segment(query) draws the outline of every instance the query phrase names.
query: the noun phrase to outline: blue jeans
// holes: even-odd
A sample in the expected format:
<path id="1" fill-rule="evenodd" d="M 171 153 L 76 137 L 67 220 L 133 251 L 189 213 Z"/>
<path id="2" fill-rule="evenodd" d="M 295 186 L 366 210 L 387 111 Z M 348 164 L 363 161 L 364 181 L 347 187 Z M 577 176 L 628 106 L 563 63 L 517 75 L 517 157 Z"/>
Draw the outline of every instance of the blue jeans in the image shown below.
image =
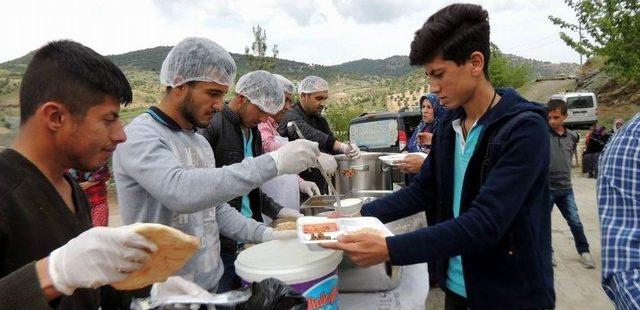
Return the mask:
<path id="1" fill-rule="evenodd" d="M 582 223 L 581 223 L 573 191 L 570 187 L 569 189 L 557 190 L 551 190 L 551 203 L 556 205 L 569 226 L 574 238 L 576 248 L 579 253 L 589 252 L 589 245 L 585 235 Z"/>

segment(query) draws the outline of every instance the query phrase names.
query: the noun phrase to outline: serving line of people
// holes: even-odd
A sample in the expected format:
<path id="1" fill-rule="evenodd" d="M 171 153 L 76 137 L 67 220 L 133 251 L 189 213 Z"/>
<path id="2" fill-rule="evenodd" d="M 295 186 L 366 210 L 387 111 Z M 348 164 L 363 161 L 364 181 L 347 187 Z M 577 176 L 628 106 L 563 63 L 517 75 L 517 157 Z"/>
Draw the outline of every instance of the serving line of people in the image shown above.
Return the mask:
<path id="1" fill-rule="evenodd" d="M 282 207 L 255 188 L 278 176 L 299 174 L 326 193 L 326 184 L 313 169 L 324 152 L 330 154 L 342 153 L 353 159 L 360 157 L 358 146 L 336 140 L 322 114 L 328 94 L 328 82 L 316 76 L 306 77 L 299 86 L 300 101 L 278 121 L 278 134 L 292 140 L 263 155 L 256 125 L 283 110 L 285 94 L 276 77 L 266 72 L 252 72 L 239 79 L 235 97 L 226 107 L 222 99 L 235 82 L 236 66 L 229 53 L 208 38 L 188 38 L 178 43 L 167 55 L 160 72 L 160 82 L 166 87 L 162 102 L 134 119 L 124 130 L 117 117 L 121 103 L 131 102 L 131 89 L 122 72 L 107 59 L 82 45 L 67 41 L 50 43 L 37 52 L 27 69 L 21 91 L 21 130 L 12 148 L 2 153 L 3 170 L 14 172 L 3 175 L 1 213 L 12 222 L 1 222 L 3 263 L 0 290 L 4 307 L 97 308 L 116 299 L 98 298 L 109 291 L 109 284 L 140 268 L 155 245 L 125 228 L 90 228 L 86 199 L 64 172 L 68 167 L 88 172 L 101 166 L 113 151 L 113 173 L 124 223 L 147 222 L 168 225 L 199 238 L 203 245 L 177 275 L 207 291 L 218 292 L 226 268 L 221 256 L 221 234 L 230 239 L 231 256 L 236 242 L 256 243 L 293 237 L 294 233 L 275 231 L 260 222 L 262 213 L 272 217 L 299 216 L 297 212 Z M 424 65 L 433 90 L 450 111 L 443 119 L 443 127 L 433 134 L 430 155 L 409 187 L 364 206 L 363 215 L 375 216 L 386 222 L 437 207 L 437 225 L 387 239 L 369 234 L 344 237 L 328 247 L 345 251 L 357 265 L 368 266 L 387 261 L 400 265 L 441 260 L 439 271 L 450 308 L 498 308 L 516 305 L 531 308 L 552 308 L 554 302 L 550 258 L 550 213 L 540 206 L 548 206 L 548 152 L 534 152 L 548 143 L 543 110 L 521 98 L 512 90 L 494 90 L 488 79 L 489 42 L 487 12 L 477 5 L 451 5 L 434 14 L 416 34 L 410 56 L 413 65 Z M 308 141 L 286 128 L 293 120 Z M 475 159 L 476 148 L 489 155 L 484 162 Z M 131 294 L 110 291 L 109 296 L 121 295 L 124 304 Z M 479 29 L 480 35 L 468 36 L 468 29 Z M 195 131 L 206 126 L 205 137 Z M 457 24 L 474 25 L 458 29 Z M 15 240 L 25 235 L 31 240 Z"/>
<path id="2" fill-rule="evenodd" d="M 235 79 L 236 67 L 230 55 L 221 47 L 208 39 L 188 38 L 177 44 L 165 59 L 160 75 L 166 91 L 162 102 L 139 116 L 124 130 L 118 118 L 121 103 L 129 103 L 132 98 L 131 88 L 123 73 L 111 61 L 80 44 L 69 41 L 51 42 L 36 52 L 26 71 L 21 88 L 21 129 L 12 147 L 0 153 L 1 177 L 0 190 L 2 277 L 0 283 L 1 309 L 32 308 L 93 309 L 127 305 L 132 295 L 112 290 L 107 284 L 122 280 L 131 272 L 142 267 L 156 246 L 140 235 L 129 231 L 126 226 L 115 228 L 92 228 L 87 201 L 79 186 L 64 172 L 70 168 L 86 171 L 96 170 L 113 154 L 114 173 L 124 223 L 145 222 L 164 224 L 198 237 L 203 246 L 178 274 L 210 291 L 215 291 L 223 271 L 220 255 L 219 233 L 241 241 L 254 243 L 292 237 L 292 232 L 279 232 L 243 215 L 225 202 L 244 195 L 277 175 L 294 174 L 315 166 L 320 153 L 316 143 L 305 140 L 290 142 L 273 152 L 223 167 L 216 167 L 214 154 L 206 139 L 195 132 L 195 127 L 207 127 L 215 111 L 223 109 L 223 98 Z"/>
<path id="3" fill-rule="evenodd" d="M 162 64 L 159 81 L 166 87 L 162 100 L 123 128 L 119 118 L 120 105 L 132 102 L 132 90 L 124 74 L 110 60 L 87 47 L 71 41 L 54 41 L 37 50 L 24 73 L 20 93 L 20 130 L 11 148 L 0 153 L 0 309 L 94 309 L 127 308 L 136 292 L 119 292 L 108 286 L 142 267 L 158 246 L 127 227 L 92 227 L 88 202 L 79 185 L 65 171 L 96 171 L 113 154 L 113 171 L 124 224 L 140 222 L 164 224 L 199 238 L 202 246 L 178 273 L 187 292 L 195 286 L 213 294 L 239 285 L 231 267 L 239 243 L 255 243 L 295 237 L 295 231 L 276 231 L 262 223 L 263 214 L 271 218 L 300 217 L 295 207 L 283 207 L 283 197 L 273 198 L 278 191 L 259 189 L 277 178 L 288 178 L 301 194 L 326 193 L 326 183 L 313 168 L 337 169 L 332 154 L 342 153 L 355 160 L 361 155 L 357 145 L 336 140 L 322 114 L 329 91 L 328 82 L 313 75 L 302 80 L 298 88 L 300 102 L 290 107 L 295 87 L 288 80 L 265 71 L 253 71 L 239 78 L 234 98 L 227 105 L 222 100 L 234 84 L 237 67 L 228 52 L 208 38 L 186 38 L 173 47 Z M 424 102 L 424 129 L 417 133 L 422 145 L 429 145 L 429 156 L 421 163 L 404 162 L 406 171 L 418 172 L 407 187 L 363 206 L 362 215 L 373 216 L 386 223 L 422 212 L 433 214 L 429 227 L 389 238 L 367 233 L 339 237 L 338 243 L 322 244 L 326 248 L 344 251 L 358 266 L 366 267 L 389 261 L 396 266 L 435 262 L 441 287 L 445 292 L 445 309 L 549 309 L 555 307 L 551 243 L 549 173 L 549 136 L 546 109 L 523 98 L 513 89 L 494 89 L 488 76 L 490 49 L 488 12 L 477 4 L 452 4 L 433 14 L 417 32 L 411 45 L 410 63 L 424 67 L 433 93 L 448 110 L 439 115 L 436 101 Z M 638 287 L 618 285 L 634 275 L 623 274 L 615 264 L 602 276 L 609 294 L 620 305 L 633 305 Z M 637 118 L 622 128 L 615 144 L 637 143 Z M 599 185 L 605 215 L 608 198 L 620 202 L 617 192 L 606 192 L 609 177 L 617 181 L 615 173 L 604 174 Z M 293 121 L 307 140 L 287 128 Z M 613 171 L 614 162 L 604 161 L 605 172 Z M 619 149 L 607 148 L 606 160 Z M 633 208 L 633 201 L 624 201 L 624 208 Z"/>
<path id="4" fill-rule="evenodd" d="M 235 242 L 257 243 L 296 236 L 293 231 L 275 231 L 260 222 L 262 212 L 273 218 L 299 216 L 298 212 L 283 208 L 255 189 L 265 182 L 279 175 L 294 174 L 316 165 L 319 151 L 316 143 L 304 140 L 286 144 L 274 152 L 263 154 L 250 140 L 261 141 L 255 127 L 265 114 L 275 113 L 283 107 L 284 99 L 282 90 L 274 76 L 264 71 L 251 72 L 239 79 L 235 98 L 225 107 L 223 99 L 235 79 L 236 67 L 232 58 L 222 47 L 205 38 L 189 38 L 180 42 L 169 52 L 160 72 L 161 81 L 166 87 L 166 94 L 160 104 L 134 119 L 125 129 L 129 139 L 119 147 L 113 157 L 114 173 L 124 223 L 149 222 L 165 224 L 200 238 L 203 246 L 178 274 L 208 291 L 216 292 L 226 268 L 232 267 L 233 259 L 224 264 L 220 254 L 235 255 Z M 209 126 L 205 132 L 208 141 L 195 129 Z M 225 289 L 234 287 L 230 280 L 221 284 Z"/>

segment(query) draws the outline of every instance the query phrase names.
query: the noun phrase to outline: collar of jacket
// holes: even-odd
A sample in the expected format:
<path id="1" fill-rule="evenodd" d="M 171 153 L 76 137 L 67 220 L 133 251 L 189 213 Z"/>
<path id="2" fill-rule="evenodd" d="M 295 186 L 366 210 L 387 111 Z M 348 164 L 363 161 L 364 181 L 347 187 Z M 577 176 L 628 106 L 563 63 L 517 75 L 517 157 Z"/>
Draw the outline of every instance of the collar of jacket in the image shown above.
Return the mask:
<path id="1" fill-rule="evenodd" d="M 304 109 L 302 107 L 300 102 L 299 102 L 295 105 L 294 105 L 293 109 L 298 110 L 300 114 L 304 116 L 306 119 L 319 118 L 319 116 L 312 115 L 308 115 Z"/>
<path id="2" fill-rule="evenodd" d="M 525 111 L 533 111 L 541 115 L 546 120 L 546 110 L 543 105 L 530 102 L 520 96 L 514 89 L 508 88 L 496 88 L 496 91 L 501 98 L 494 106 L 485 116 L 478 120 L 478 124 L 482 125 L 486 128 L 492 125 L 513 117 L 518 114 Z M 464 109 L 461 107 L 454 110 L 448 110 L 443 119 L 443 124 L 449 126 L 453 120 L 463 117 L 465 114 Z"/>
<path id="3" fill-rule="evenodd" d="M 145 112 L 157 121 L 173 131 L 181 131 L 183 130 L 179 124 L 172 118 L 157 107 L 155 106 L 150 106 Z M 195 126 L 192 129 L 195 133 L 197 130 Z"/>
<path id="4" fill-rule="evenodd" d="M 222 112 L 224 117 L 231 122 L 234 126 L 238 126 L 241 125 L 241 121 L 239 115 L 230 109 L 227 104 L 225 104 Z"/>

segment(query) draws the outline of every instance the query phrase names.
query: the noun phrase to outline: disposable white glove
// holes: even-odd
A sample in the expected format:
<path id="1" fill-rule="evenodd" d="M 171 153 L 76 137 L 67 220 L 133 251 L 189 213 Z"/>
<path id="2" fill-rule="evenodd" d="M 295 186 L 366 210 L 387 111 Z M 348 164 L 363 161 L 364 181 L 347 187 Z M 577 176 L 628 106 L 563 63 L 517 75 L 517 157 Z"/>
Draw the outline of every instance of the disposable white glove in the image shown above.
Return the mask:
<path id="1" fill-rule="evenodd" d="M 335 174 L 336 171 L 338 166 L 334 156 L 325 153 L 321 153 L 318 157 L 318 159 L 319 163 L 324 170 L 330 175 Z"/>
<path id="2" fill-rule="evenodd" d="M 303 216 L 302 214 L 295 210 L 287 208 L 283 208 L 278 212 L 277 217 L 278 219 L 287 218 L 298 218 Z"/>
<path id="3" fill-rule="evenodd" d="M 340 146 L 340 152 L 344 154 L 350 159 L 357 159 L 361 157 L 361 153 L 357 145 L 352 143 L 348 144 L 342 143 Z"/>
<path id="4" fill-rule="evenodd" d="M 316 183 L 309 181 L 304 181 L 303 179 L 303 181 L 299 183 L 299 191 L 311 197 L 312 196 L 319 195 L 321 194 L 319 189 Z"/>
<path id="5" fill-rule="evenodd" d="M 194 303 L 191 304 L 186 301 L 195 301 L 200 300 L 204 302 L 208 301 L 217 300 L 213 295 L 196 284 L 181 277 L 177 276 L 173 276 L 168 278 L 165 282 L 153 284 L 150 294 L 151 307 L 160 307 L 172 309 L 199 309 L 202 304 Z M 175 304 L 169 304 L 168 302 L 174 302 L 184 300 L 184 304 L 177 303 Z"/>
<path id="6" fill-rule="evenodd" d="M 58 291 L 66 295 L 71 295 L 76 288 L 95 288 L 125 279 L 129 273 L 141 268 L 149 257 L 148 253 L 157 251 L 157 246 L 142 236 L 129 230 L 127 226 L 117 228 L 96 227 L 84 232 L 61 247 L 53 251 L 49 256 L 49 264 L 48 271 L 53 284 Z"/>
<path id="7" fill-rule="evenodd" d="M 271 241 L 274 240 L 278 240 L 293 239 L 297 237 L 297 232 L 294 230 L 275 231 L 273 228 L 267 227 L 263 234 L 263 242 Z"/>
<path id="8" fill-rule="evenodd" d="M 278 171 L 278 175 L 291 174 L 297 174 L 309 168 L 317 166 L 317 158 L 320 153 L 318 143 L 303 139 L 299 139 L 285 144 L 275 151 L 268 153 L 274 160 Z"/>

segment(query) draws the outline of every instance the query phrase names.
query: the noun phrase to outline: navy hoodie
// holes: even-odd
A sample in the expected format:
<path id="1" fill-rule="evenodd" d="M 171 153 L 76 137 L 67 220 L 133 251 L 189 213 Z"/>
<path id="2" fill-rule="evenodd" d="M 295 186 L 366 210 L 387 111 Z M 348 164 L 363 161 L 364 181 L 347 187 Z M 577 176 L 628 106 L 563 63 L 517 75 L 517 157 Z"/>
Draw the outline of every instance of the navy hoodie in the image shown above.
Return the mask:
<path id="1" fill-rule="evenodd" d="M 555 299 L 551 258 L 551 215 L 548 177 L 549 155 L 549 138 L 546 111 L 543 106 L 523 99 L 514 89 L 497 89 L 501 99 L 478 123 L 484 125 L 477 144 L 466 171 L 461 196 L 460 217 L 453 218 L 453 194 L 455 135 L 451 122 L 465 114 L 462 109 L 447 111 L 440 129 L 434 137 L 430 154 L 412 184 L 386 197 L 365 205 L 362 216 L 374 216 L 386 223 L 435 207 L 436 225 L 405 234 L 386 238 L 392 265 L 406 265 L 425 262 L 437 263 L 439 278 L 445 280 L 449 257 L 461 255 L 468 300 L 472 309 L 554 309 Z M 515 122 L 508 132 L 498 132 L 514 116 L 527 111 L 531 111 Z"/>

